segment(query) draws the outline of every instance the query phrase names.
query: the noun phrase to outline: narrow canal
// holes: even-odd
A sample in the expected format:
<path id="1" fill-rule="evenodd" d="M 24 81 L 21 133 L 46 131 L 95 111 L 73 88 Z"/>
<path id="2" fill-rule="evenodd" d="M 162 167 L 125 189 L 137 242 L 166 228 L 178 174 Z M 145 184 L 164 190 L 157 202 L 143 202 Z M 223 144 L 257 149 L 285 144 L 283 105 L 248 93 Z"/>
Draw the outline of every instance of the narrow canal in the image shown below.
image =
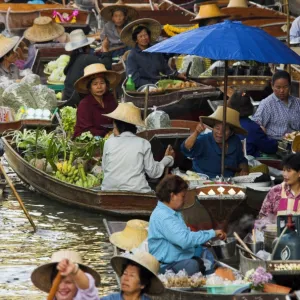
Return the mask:
<path id="1" fill-rule="evenodd" d="M 90 213 L 80 209 L 75 209 L 58 203 L 30 190 L 23 186 L 19 186 L 18 191 L 26 207 L 33 219 L 38 229 L 34 234 L 31 226 L 20 207 L 16 199 L 11 193 L 10 189 L 5 189 L 3 194 L 0 198 L 0 299 L 46 299 L 46 294 L 40 291 L 33 286 L 30 279 L 31 273 L 35 267 L 49 261 L 53 252 L 62 249 L 71 249 L 80 252 L 83 257 L 84 263 L 94 267 L 101 274 L 101 285 L 99 289 L 99 295 L 101 296 L 117 290 L 117 283 L 112 269 L 109 262 L 113 254 L 113 249 L 109 242 L 103 223 L 104 216 L 96 213 Z"/>

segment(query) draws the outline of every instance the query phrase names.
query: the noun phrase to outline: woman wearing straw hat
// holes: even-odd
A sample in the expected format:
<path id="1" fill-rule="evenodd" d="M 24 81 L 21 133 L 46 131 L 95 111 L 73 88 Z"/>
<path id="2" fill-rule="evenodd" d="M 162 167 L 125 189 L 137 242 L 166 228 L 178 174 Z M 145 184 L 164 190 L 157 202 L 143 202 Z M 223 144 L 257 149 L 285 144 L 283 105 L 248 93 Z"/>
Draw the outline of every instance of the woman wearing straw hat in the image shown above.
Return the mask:
<path id="1" fill-rule="evenodd" d="M 91 64 L 84 69 L 84 76 L 77 80 L 74 86 L 77 91 L 82 94 L 87 94 L 80 102 L 77 111 L 77 116 L 74 134 L 74 137 L 80 136 L 84 132 L 90 131 L 95 136 L 99 136 L 103 137 L 107 134 L 109 130 L 107 127 L 103 127 L 102 125 L 112 125 L 112 120 L 102 115 L 105 113 L 111 113 L 117 107 L 117 103 L 113 95 L 109 90 L 109 88 L 118 84 L 120 80 L 119 74 L 113 71 L 108 71 L 103 64 Z"/>
<path id="2" fill-rule="evenodd" d="M 200 122 L 194 132 L 185 140 L 181 146 L 181 151 L 185 156 L 193 159 L 193 170 L 197 172 L 207 174 L 211 179 L 221 175 L 221 170 L 222 143 L 223 135 L 223 127 L 222 123 L 223 117 L 223 106 L 218 106 L 215 112 L 211 115 L 207 117 L 200 117 Z M 233 177 L 238 170 L 241 175 L 246 175 L 249 173 L 247 160 L 244 156 L 241 142 L 237 134 L 247 135 L 247 131 L 242 128 L 239 121 L 239 112 L 227 107 L 226 116 L 225 155 L 225 168 L 224 177 Z M 206 128 L 204 124 L 209 126 L 212 128 L 212 132 L 207 134 L 201 134 Z"/>
<path id="3" fill-rule="evenodd" d="M 151 178 L 160 178 L 163 174 L 165 167 L 173 165 L 174 161 L 174 151 L 170 145 L 165 152 L 165 156 L 160 162 L 154 161 L 150 143 L 146 140 L 136 136 L 137 126 L 146 127 L 142 120 L 140 109 L 130 102 L 127 103 L 119 103 L 118 107 L 111 113 L 104 115 L 113 119 L 114 131 L 114 136 L 107 140 L 104 146 L 102 161 L 102 167 L 104 174 L 104 178 L 102 184 L 102 190 L 118 190 L 145 193 L 151 192 L 151 189 L 146 179 L 146 174 Z"/>
<path id="4" fill-rule="evenodd" d="M 104 64 L 106 69 L 110 71 L 112 64 L 112 60 L 111 53 L 109 53 L 109 47 L 108 42 L 103 43 L 102 47 L 103 52 L 100 57 L 90 54 L 91 49 L 90 46 L 94 41 L 94 38 L 88 38 L 84 33 L 82 29 L 78 29 L 70 32 L 70 41 L 65 46 L 65 50 L 72 52 L 69 63 L 64 70 L 66 77 L 64 84 L 63 99 L 68 100 L 66 104 L 73 106 L 78 105 L 82 98 L 78 92 L 74 88 L 74 83 L 80 78 L 84 75 L 83 72 L 86 67 L 92 64 Z"/>
<path id="5" fill-rule="evenodd" d="M 137 20 L 127 25 L 121 32 L 121 41 L 128 46 L 133 48 L 130 52 L 126 64 L 126 72 L 127 76 L 131 75 L 134 81 L 136 88 L 148 84 L 154 84 L 159 80 L 160 74 L 169 75 L 173 73 L 164 57 L 161 53 L 148 53 L 142 51 L 150 47 L 151 43 L 155 42 L 161 33 L 161 24 L 155 20 L 146 18 Z M 182 79 L 186 78 L 184 74 L 176 73 L 174 75 Z"/>
<path id="6" fill-rule="evenodd" d="M 120 278 L 121 288 L 121 293 L 115 293 L 99 299 L 102 300 L 122 300 L 120 299 L 133 300 L 139 299 L 142 300 L 148 300 L 152 299 L 145 295 L 145 293 L 151 295 L 161 295 L 164 291 L 164 285 L 157 276 L 160 265 L 156 258 L 147 252 L 140 251 L 133 254 L 126 254 L 119 256 L 114 256 L 111 260 L 111 264 L 114 270 Z"/>
<path id="7" fill-rule="evenodd" d="M 40 266 L 34 270 L 31 276 L 31 280 L 36 287 L 44 292 L 49 293 L 53 282 L 59 272 L 61 273 L 62 279 L 59 285 L 54 300 L 99 300 L 98 292 L 95 286 L 99 286 L 100 282 L 100 275 L 92 268 L 83 264 L 80 254 L 78 252 L 67 250 L 62 250 L 52 254 L 51 262 Z"/>

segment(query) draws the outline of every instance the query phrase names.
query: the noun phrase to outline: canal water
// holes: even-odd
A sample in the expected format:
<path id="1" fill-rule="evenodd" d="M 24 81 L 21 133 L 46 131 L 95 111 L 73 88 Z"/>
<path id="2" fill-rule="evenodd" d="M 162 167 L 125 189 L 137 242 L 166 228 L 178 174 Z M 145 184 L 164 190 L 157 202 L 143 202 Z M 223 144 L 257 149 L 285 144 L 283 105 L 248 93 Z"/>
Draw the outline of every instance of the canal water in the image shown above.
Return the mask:
<path id="1" fill-rule="evenodd" d="M 113 248 L 109 242 L 103 223 L 104 216 L 97 213 L 92 213 L 79 209 L 72 208 L 51 200 L 35 192 L 31 191 L 26 186 L 18 185 L 18 191 L 26 207 L 33 219 L 38 229 L 34 234 L 31 226 L 20 207 L 16 199 L 11 193 L 10 189 L 5 189 L 3 194 L 0 198 L 0 299 L 5 299 L 9 300 L 16 299 L 46 299 L 47 295 L 34 287 L 31 282 L 30 276 L 35 267 L 50 261 L 51 254 L 61 249 L 71 249 L 80 252 L 83 258 L 84 263 L 93 267 L 101 274 L 101 285 L 99 288 L 99 297 L 118 290 L 117 284 L 113 270 L 110 265 L 110 259 L 113 254 Z M 109 220 L 113 219 L 105 216 Z"/>

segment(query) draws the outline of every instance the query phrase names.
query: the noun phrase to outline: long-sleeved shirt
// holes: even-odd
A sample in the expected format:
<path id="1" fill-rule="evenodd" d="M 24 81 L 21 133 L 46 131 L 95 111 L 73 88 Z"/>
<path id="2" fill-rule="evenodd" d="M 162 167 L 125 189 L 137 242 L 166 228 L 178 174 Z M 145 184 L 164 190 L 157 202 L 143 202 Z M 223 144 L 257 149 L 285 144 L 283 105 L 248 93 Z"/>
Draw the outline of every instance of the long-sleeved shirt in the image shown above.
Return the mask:
<path id="1" fill-rule="evenodd" d="M 216 142 L 213 137 L 212 133 L 207 134 L 202 134 L 198 136 L 193 147 L 189 151 L 185 146 L 184 141 L 181 146 L 182 153 L 186 156 L 193 159 L 193 170 L 198 173 L 207 174 L 210 178 L 214 178 L 221 175 L 221 162 L 222 150 Z M 227 139 L 228 147 L 227 152 L 225 156 L 225 166 L 236 168 L 238 168 L 240 164 L 244 163 L 247 164 L 247 160 L 244 156 L 241 142 L 238 136 L 234 134 Z M 234 176 L 234 171 L 225 169 L 224 174 L 225 177 L 230 177 Z"/>
<path id="2" fill-rule="evenodd" d="M 248 134 L 246 138 L 246 145 L 247 155 L 250 155 L 254 157 L 259 157 L 261 153 L 274 154 L 277 152 L 278 144 L 277 140 L 268 137 L 257 123 L 247 117 L 243 117 L 241 118 L 240 119 L 240 123 L 242 127 L 246 130 L 247 130 Z M 241 140 L 245 139 L 245 136 L 241 135 L 239 135 L 239 136 Z"/>
<path id="3" fill-rule="evenodd" d="M 281 100 L 276 97 L 274 93 L 269 96 L 261 101 L 257 110 L 252 119 L 257 123 L 265 128 L 267 135 L 271 138 L 278 140 L 280 139 L 287 133 L 295 131 L 300 130 L 300 99 L 292 96 L 289 96 L 287 105 Z"/>
<path id="4" fill-rule="evenodd" d="M 148 230 L 148 241 L 149 251 L 156 259 L 162 263 L 167 264 L 180 261 L 181 260 L 192 258 L 195 254 L 195 249 L 200 247 L 203 244 L 215 236 L 215 230 L 208 230 L 193 232 L 188 228 L 184 221 L 181 213 L 170 208 L 159 200 L 158 203 L 151 215 Z"/>
<path id="5" fill-rule="evenodd" d="M 100 300 L 122 300 L 124 299 L 122 295 L 122 293 L 114 293 L 112 294 L 111 294 L 107 296 L 101 297 Z M 147 296 L 143 294 L 142 294 L 140 298 L 142 300 L 150 300 L 152 299 Z"/>
<path id="6" fill-rule="evenodd" d="M 300 16 L 298 16 L 292 23 L 290 30 L 290 39 L 292 43 L 294 40 L 298 40 L 298 43 L 300 43 Z"/>
<path id="7" fill-rule="evenodd" d="M 124 45 L 121 40 L 120 37 L 120 35 L 116 28 L 115 24 L 111 21 L 108 21 L 105 25 L 103 30 L 100 35 L 101 40 L 104 40 L 106 36 L 107 37 L 109 41 L 111 47 L 121 46 Z"/>
<path id="8" fill-rule="evenodd" d="M 161 53 L 150 53 L 144 52 L 137 46 L 131 50 L 126 63 L 126 72 L 127 76 L 131 74 L 133 79 L 136 87 L 137 88 L 146 84 L 152 84 L 156 83 L 159 79 L 160 73 L 167 75 L 171 74 L 172 72 L 165 59 Z"/>
<path id="9" fill-rule="evenodd" d="M 77 115 L 75 128 L 74 133 L 74 137 L 80 136 L 84 132 L 90 131 L 94 136 L 99 136 L 103 137 L 107 134 L 109 130 L 107 127 L 103 127 L 102 125 L 112 125 L 112 119 L 102 115 L 110 113 L 116 109 L 117 105 L 116 101 L 111 93 L 105 93 L 103 97 L 104 109 L 91 94 L 87 95 L 79 104 L 77 111 Z"/>
<path id="10" fill-rule="evenodd" d="M 102 167 L 104 174 L 104 178 L 102 184 L 102 190 L 117 190 L 144 193 L 151 192 L 151 189 L 146 179 L 146 174 L 151 178 L 157 178 L 161 177 L 164 171 L 165 167 L 173 164 L 174 160 L 172 156 L 165 156 L 160 162 L 154 161 L 150 143 L 146 140 L 137 136 L 130 132 L 124 132 L 118 136 L 113 136 L 107 140 L 104 146 L 102 161 Z"/>

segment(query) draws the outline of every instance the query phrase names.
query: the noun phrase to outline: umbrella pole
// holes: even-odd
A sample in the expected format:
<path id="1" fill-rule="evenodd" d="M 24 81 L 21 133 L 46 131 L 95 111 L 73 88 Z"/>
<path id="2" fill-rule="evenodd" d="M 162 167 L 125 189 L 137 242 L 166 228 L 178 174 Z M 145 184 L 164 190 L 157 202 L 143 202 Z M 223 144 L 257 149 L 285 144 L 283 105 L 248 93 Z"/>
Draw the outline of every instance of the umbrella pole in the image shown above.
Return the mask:
<path id="1" fill-rule="evenodd" d="M 223 104 L 223 122 L 222 131 L 223 129 L 222 138 L 222 148 L 221 167 L 221 174 L 224 178 L 225 162 L 225 154 L 226 149 L 225 148 L 226 142 L 225 138 L 226 132 L 226 120 L 227 102 L 227 94 L 228 76 L 228 60 L 225 60 L 224 84 Z"/>
<path id="2" fill-rule="evenodd" d="M 287 45 L 290 49 L 290 17 L 289 4 L 289 0 L 286 0 L 286 6 L 287 22 Z M 289 63 L 287 66 L 287 70 L 291 75 L 291 66 Z"/>

